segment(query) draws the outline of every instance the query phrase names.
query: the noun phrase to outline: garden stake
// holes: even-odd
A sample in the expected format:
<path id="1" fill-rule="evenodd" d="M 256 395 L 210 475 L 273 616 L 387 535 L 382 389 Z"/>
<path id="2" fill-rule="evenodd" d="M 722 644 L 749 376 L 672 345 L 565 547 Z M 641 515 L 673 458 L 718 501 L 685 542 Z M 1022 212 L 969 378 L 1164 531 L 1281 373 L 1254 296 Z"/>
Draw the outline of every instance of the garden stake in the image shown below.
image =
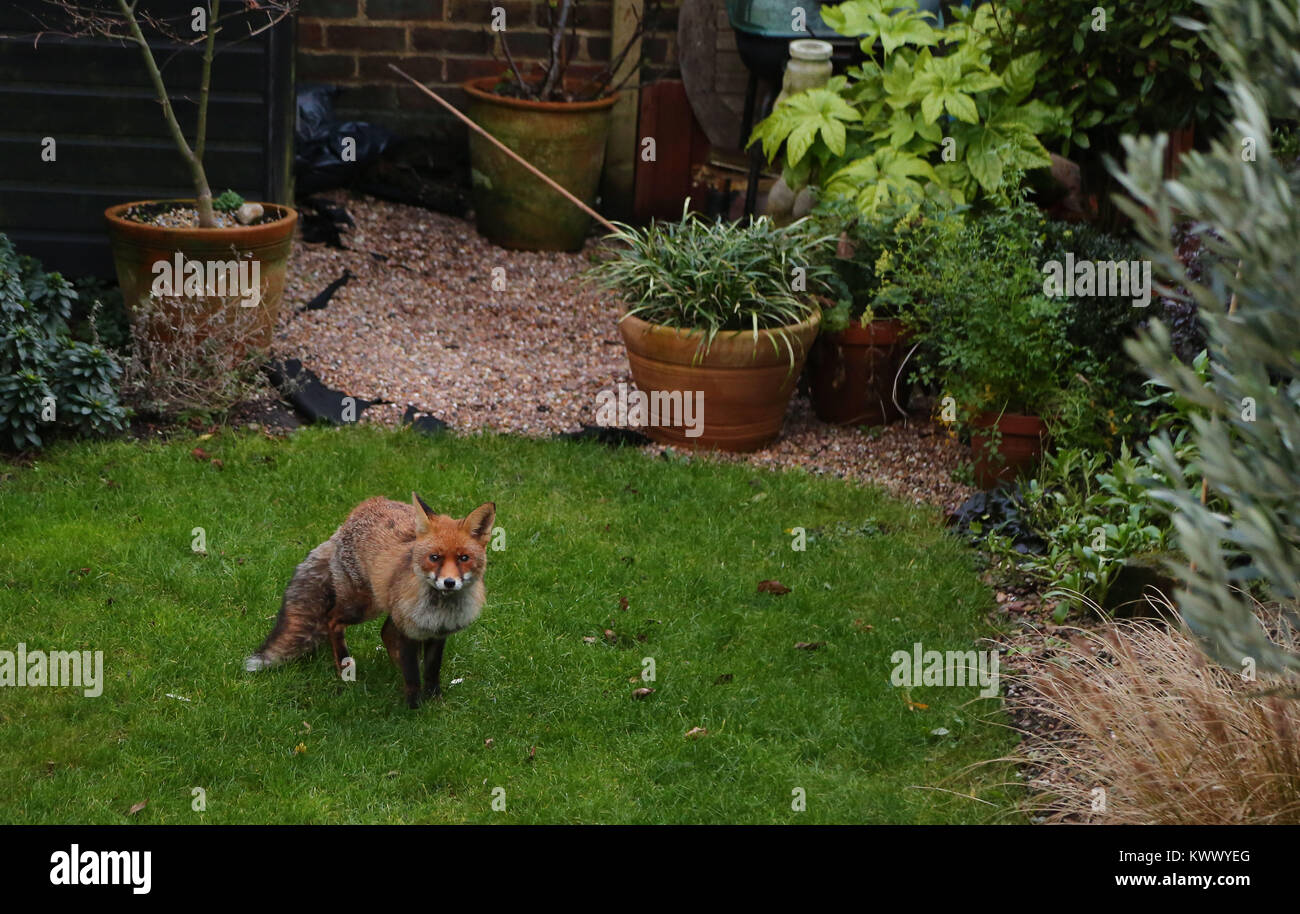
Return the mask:
<path id="1" fill-rule="evenodd" d="M 410 82 L 417 88 L 432 98 L 473 130 L 481 135 L 510 157 L 605 227 L 612 233 L 616 234 L 618 230 L 615 225 L 603 217 L 559 184 L 516 153 L 426 86 L 404 72 L 393 64 L 389 64 L 389 68 Z"/>

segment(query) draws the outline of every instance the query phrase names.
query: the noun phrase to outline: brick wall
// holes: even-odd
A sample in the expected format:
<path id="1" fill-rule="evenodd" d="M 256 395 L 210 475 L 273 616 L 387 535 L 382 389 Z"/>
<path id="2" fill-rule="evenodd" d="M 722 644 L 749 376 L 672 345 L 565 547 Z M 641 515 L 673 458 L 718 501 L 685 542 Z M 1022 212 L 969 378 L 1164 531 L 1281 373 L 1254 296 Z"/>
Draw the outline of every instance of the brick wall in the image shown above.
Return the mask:
<path id="1" fill-rule="evenodd" d="M 432 101 L 387 69 L 392 62 L 463 110 L 465 98 L 458 84 L 471 77 L 499 74 L 507 68 L 499 34 L 490 29 L 493 7 L 503 7 L 507 16 L 505 36 L 514 59 L 525 72 L 547 57 L 547 0 L 301 0 L 297 81 L 338 85 L 342 90 L 335 104 L 341 117 L 384 124 L 409 136 L 462 134 L 462 129 Z M 571 73 L 600 69 L 609 62 L 612 0 L 580 0 L 576 10 L 576 33 L 570 45 Z M 656 33 L 643 43 L 643 60 L 650 75 L 668 73 L 675 63 L 676 9 L 666 6 Z"/>

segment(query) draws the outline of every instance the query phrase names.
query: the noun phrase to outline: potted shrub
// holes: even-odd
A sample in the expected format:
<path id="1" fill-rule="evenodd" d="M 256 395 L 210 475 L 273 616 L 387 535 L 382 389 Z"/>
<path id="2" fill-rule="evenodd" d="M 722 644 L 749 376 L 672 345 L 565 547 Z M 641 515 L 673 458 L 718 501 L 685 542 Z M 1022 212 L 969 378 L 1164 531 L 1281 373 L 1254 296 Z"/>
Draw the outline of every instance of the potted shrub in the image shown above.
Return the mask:
<path id="1" fill-rule="evenodd" d="M 193 199 L 137 201 L 110 206 L 105 213 L 118 279 L 125 302 L 140 331 L 155 339 L 172 337 L 179 327 L 201 326 L 201 335 L 221 329 L 235 347 L 269 347 L 276 321 L 297 214 L 291 207 L 270 203 L 246 203 L 231 191 L 214 200 L 204 165 L 212 63 L 221 24 L 237 18 L 250 36 L 272 27 L 293 12 L 297 0 L 245 0 L 236 11 L 222 16 L 220 0 L 213 0 L 186 13 L 178 27 L 124 0 L 103 3 L 53 0 L 64 17 L 63 27 L 71 35 L 103 37 L 130 42 L 138 47 L 171 137 L 188 170 L 195 190 Z M 145 27 L 169 41 L 203 45 L 194 142 L 189 142 L 173 108 Z"/>
<path id="2" fill-rule="evenodd" d="M 829 264 L 834 270 L 831 280 L 835 304 L 824 312 L 820 333 L 809 356 L 807 372 L 813 409 L 821 421 L 844 425 L 882 425 L 905 416 L 907 385 L 900 385 L 905 347 L 906 330 L 896 308 L 875 300 L 882 272 L 888 269 L 887 255 L 893 235 L 893 220 L 866 220 L 843 200 L 830 200 L 818 205 L 813 219 L 831 231 L 840 226 L 839 242 Z"/>
<path id="3" fill-rule="evenodd" d="M 588 271 L 588 279 L 617 292 L 631 307 L 619 324 L 637 389 L 670 402 L 674 392 L 702 404 L 702 422 L 694 432 L 683 424 L 650 424 L 646 430 L 655 441 L 689 448 L 752 452 L 778 437 L 789 400 L 820 323 L 821 311 L 816 295 L 828 291 L 829 270 L 819 249 L 834 245 L 834 236 L 816 236 L 808 218 L 780 228 L 764 216 L 744 225 L 708 222 L 686 211 L 680 221 L 640 229 L 624 226 L 610 238 L 623 244 Z"/>
<path id="4" fill-rule="evenodd" d="M 638 71 L 634 67 L 619 79 L 624 62 L 657 12 L 657 0 L 650 0 L 627 41 L 605 69 L 588 77 L 568 75 L 575 37 L 566 34 L 580 15 L 580 0 L 557 0 L 549 5 L 550 27 L 547 63 L 526 77 L 514 60 L 506 30 L 499 32 L 508 67 L 501 75 L 469 79 L 461 86 L 469 98 L 467 114 L 484 129 L 587 204 L 594 203 L 602 171 L 611 113 L 623 81 Z M 497 245 L 512 249 L 573 251 L 583 247 L 591 219 L 482 137 L 471 131 L 469 145 L 477 231 Z"/>
<path id="5" fill-rule="evenodd" d="M 919 346 L 918 378 L 934 385 L 939 395 L 937 407 L 941 419 L 970 434 L 977 484 L 988 489 L 1035 464 L 1042 452 L 1050 418 L 1070 384 L 1075 351 L 1067 337 L 1066 300 L 1044 295 L 1040 251 L 1044 218 L 1033 205 L 1018 197 L 981 216 L 934 206 L 923 207 L 901 226 L 888 273 L 875 300 L 897 307 Z"/>

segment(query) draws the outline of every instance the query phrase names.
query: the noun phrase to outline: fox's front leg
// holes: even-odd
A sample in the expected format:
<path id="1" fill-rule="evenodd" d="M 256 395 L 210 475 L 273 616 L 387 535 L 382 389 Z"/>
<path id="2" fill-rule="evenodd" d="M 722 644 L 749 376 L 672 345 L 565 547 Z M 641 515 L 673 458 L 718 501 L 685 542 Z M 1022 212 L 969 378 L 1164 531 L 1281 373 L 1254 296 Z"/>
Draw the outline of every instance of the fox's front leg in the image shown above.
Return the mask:
<path id="1" fill-rule="evenodd" d="M 420 677 L 418 650 L 420 643 L 408 638 L 400 632 L 390 616 L 386 620 L 381 630 L 381 638 L 391 658 L 402 674 L 404 682 L 404 690 L 408 707 L 413 709 L 418 707 L 420 699 Z"/>
<path id="2" fill-rule="evenodd" d="M 421 694 L 422 698 L 436 698 L 441 697 L 440 674 L 445 644 L 445 638 L 438 638 L 424 642 L 424 686 Z"/>

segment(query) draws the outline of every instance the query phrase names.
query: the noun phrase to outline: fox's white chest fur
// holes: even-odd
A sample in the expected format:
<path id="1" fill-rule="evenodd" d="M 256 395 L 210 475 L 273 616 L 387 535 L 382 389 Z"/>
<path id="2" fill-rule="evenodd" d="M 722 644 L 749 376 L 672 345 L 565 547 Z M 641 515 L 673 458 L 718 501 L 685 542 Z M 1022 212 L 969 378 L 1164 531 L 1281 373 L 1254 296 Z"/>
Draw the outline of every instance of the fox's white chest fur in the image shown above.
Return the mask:
<path id="1" fill-rule="evenodd" d="M 428 587 L 423 588 L 420 598 L 399 618 L 395 615 L 394 620 L 400 630 L 409 638 L 420 641 L 436 638 L 444 638 L 466 628 L 478 618 L 483 604 L 483 599 L 480 588 L 472 586 L 460 591 L 445 594 Z"/>

